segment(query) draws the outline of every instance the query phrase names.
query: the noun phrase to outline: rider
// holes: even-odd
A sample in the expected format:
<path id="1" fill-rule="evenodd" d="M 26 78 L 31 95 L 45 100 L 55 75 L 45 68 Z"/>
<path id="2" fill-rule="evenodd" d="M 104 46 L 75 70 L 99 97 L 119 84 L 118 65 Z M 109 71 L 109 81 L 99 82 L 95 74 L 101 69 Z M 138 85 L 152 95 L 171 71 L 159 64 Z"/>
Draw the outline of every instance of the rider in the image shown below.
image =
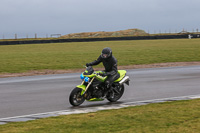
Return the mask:
<path id="1" fill-rule="evenodd" d="M 105 82 L 106 87 L 107 89 L 106 94 L 112 87 L 112 83 L 120 77 L 120 76 L 118 72 L 117 66 L 117 62 L 116 58 L 112 55 L 112 51 L 111 48 L 107 47 L 103 49 L 101 54 L 98 58 L 98 59 L 90 63 L 88 63 L 86 64 L 87 68 L 89 66 L 97 65 L 102 62 L 103 62 L 103 64 L 105 68 L 105 72 L 100 75 L 102 76 L 107 76 L 107 78 Z"/>

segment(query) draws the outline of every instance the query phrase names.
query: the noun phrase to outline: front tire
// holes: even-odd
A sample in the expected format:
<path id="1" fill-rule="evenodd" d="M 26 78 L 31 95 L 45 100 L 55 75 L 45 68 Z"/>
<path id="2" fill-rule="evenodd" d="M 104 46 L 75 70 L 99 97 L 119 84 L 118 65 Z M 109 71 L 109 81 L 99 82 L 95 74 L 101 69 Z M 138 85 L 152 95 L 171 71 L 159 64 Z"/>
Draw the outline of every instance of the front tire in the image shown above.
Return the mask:
<path id="1" fill-rule="evenodd" d="M 111 91 L 113 92 L 109 92 L 107 98 L 107 100 L 111 102 L 115 102 L 121 98 L 124 92 L 124 85 L 123 84 L 121 85 L 120 86 L 116 88 L 119 93 L 118 93 L 113 90 Z"/>
<path id="2" fill-rule="evenodd" d="M 69 100 L 70 104 L 74 106 L 78 106 L 82 104 L 85 100 L 85 98 L 81 95 L 82 89 L 75 87 L 77 88 L 74 88 L 70 95 Z"/>

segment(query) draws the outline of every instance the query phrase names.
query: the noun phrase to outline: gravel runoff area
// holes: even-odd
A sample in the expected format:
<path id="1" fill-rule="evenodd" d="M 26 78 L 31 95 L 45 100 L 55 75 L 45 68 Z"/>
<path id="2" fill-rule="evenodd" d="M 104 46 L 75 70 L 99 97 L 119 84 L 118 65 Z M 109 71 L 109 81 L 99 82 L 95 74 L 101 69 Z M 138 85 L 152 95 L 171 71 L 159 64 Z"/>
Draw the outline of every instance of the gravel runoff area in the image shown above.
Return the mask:
<path id="1" fill-rule="evenodd" d="M 0 78 L 13 77 L 29 76 L 40 75 L 56 74 L 73 73 L 80 73 L 84 71 L 86 69 L 84 68 L 82 69 L 76 69 L 60 70 L 35 70 L 22 73 L 2 73 L 0 74 Z M 189 66 L 200 65 L 200 62 L 173 62 L 169 63 L 156 63 L 152 64 L 138 65 L 119 66 L 118 67 L 119 71 L 121 69 L 132 69 L 147 68 L 151 68 L 168 67 L 185 66 Z M 103 68 L 95 68 L 95 70 L 103 70 Z"/>

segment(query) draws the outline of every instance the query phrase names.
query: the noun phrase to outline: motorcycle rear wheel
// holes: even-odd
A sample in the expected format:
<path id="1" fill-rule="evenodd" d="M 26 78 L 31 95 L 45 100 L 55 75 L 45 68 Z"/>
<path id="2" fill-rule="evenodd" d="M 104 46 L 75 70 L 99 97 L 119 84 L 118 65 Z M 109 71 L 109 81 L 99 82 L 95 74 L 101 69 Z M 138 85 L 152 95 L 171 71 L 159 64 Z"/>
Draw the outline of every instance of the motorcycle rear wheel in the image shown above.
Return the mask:
<path id="1" fill-rule="evenodd" d="M 121 98 L 124 92 L 124 85 L 122 85 L 116 90 L 120 93 L 119 94 L 113 91 L 112 93 L 108 93 L 107 100 L 111 102 L 115 102 Z"/>
<path id="2" fill-rule="evenodd" d="M 69 100 L 70 104 L 74 106 L 78 106 L 82 104 L 85 100 L 86 99 L 82 96 L 81 95 L 82 89 L 76 87 L 76 88 L 73 89 L 70 95 Z"/>

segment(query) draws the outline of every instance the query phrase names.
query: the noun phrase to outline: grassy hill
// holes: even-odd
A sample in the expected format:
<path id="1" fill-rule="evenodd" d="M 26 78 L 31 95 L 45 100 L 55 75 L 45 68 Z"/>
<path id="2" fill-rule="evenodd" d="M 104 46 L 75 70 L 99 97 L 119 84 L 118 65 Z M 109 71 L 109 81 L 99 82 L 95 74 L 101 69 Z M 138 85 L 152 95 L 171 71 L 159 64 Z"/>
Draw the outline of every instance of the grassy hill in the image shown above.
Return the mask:
<path id="1" fill-rule="evenodd" d="M 79 37 L 77 38 L 90 37 L 88 38 L 93 37 L 112 37 L 121 36 L 119 37 L 124 36 L 135 36 L 148 35 L 148 32 L 147 34 L 144 30 L 136 29 L 127 29 L 129 30 L 124 30 L 109 32 L 102 31 L 96 32 L 91 32 L 75 33 L 69 34 L 59 37 L 62 38 L 75 38 Z"/>

